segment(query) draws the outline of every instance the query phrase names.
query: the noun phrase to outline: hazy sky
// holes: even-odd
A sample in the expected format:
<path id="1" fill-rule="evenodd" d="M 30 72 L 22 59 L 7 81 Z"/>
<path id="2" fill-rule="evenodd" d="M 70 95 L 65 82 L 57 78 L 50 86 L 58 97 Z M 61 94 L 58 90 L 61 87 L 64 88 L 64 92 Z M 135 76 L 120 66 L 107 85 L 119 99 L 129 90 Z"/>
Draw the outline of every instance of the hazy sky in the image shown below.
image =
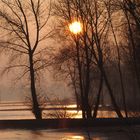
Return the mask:
<path id="1" fill-rule="evenodd" d="M 14 80 L 16 76 L 16 72 L 12 74 L 11 73 L 1 76 L 0 85 L 0 101 L 24 101 L 25 96 L 29 96 L 30 95 L 30 91 L 29 86 L 23 81 L 25 80 L 19 80 L 18 82 Z M 40 84 L 41 86 L 41 93 L 44 94 L 45 94 L 50 97 L 57 97 L 57 96 L 61 98 L 67 97 L 71 96 L 70 91 L 70 87 L 68 87 L 67 83 L 62 81 L 59 81 L 53 78 L 53 73 L 49 72 L 46 72 L 43 77 Z M 2 60 L 1 58 L 0 66 L 2 61 L 2 63 L 3 65 L 5 61 L 4 59 Z M 1 67 L 1 71 L 3 68 L 5 67 Z"/>
<path id="2" fill-rule="evenodd" d="M 18 73 L 18 71 L 14 71 L 16 72 L 9 73 L 7 76 L 6 74 L 1 77 L 0 84 L 0 100 L 23 100 L 26 95 L 30 95 L 29 91 L 29 87 L 25 86 L 26 82 L 23 80 L 24 81 L 19 81 L 15 84 L 14 80 L 16 76 Z M 45 73 L 47 74 L 42 75 L 42 80 L 40 84 L 42 89 L 42 92 L 48 95 L 57 95 L 62 97 L 66 97 L 71 95 L 70 92 L 70 88 L 68 87 L 66 82 L 60 81 L 56 81 L 53 77 L 53 72 L 49 72 L 49 71 Z M 2 55 L 4 56 L 0 56 L 0 73 L 6 65 L 7 63 L 7 55 Z M 47 40 L 40 45 L 45 46 L 46 44 L 52 46 L 56 49 L 58 46 L 58 42 L 50 41 Z M 53 26 L 54 18 L 52 23 L 52 21 L 51 21 L 48 23 L 52 26 Z M 31 25 L 30 27 L 30 31 L 31 31 L 33 27 Z M 49 29 L 47 28 L 45 28 L 44 31 L 45 32 Z M 121 18 L 118 19 L 121 20 Z M 114 50 L 113 48 L 112 50 Z"/>
<path id="3" fill-rule="evenodd" d="M 16 82 L 13 80 L 15 79 L 17 74 L 18 74 L 20 70 L 17 70 L 13 71 L 8 73 L 10 74 L 6 74 L 0 77 L 0 100 L 3 101 L 13 101 L 24 100 L 24 97 L 30 95 L 29 90 L 29 86 L 27 86 L 25 81 L 23 80 Z M 40 83 L 42 89 L 42 93 L 44 93 L 48 95 L 50 95 L 54 97 L 54 95 L 57 96 L 57 95 L 63 97 L 67 97 L 70 95 L 69 91 L 70 93 L 69 87 L 68 89 L 67 84 L 62 81 L 56 81 L 53 77 L 53 76 L 52 72 L 47 71 L 46 74 L 42 75 L 42 80 Z M 0 73 L 2 72 L 5 66 L 7 66 L 7 61 L 8 57 L 7 53 L 6 55 L 1 55 L 0 53 Z M 56 50 L 56 46 L 57 48 L 56 41 L 54 44 L 54 41 L 47 40 L 47 41 L 42 43 L 42 44 L 40 45 L 45 46 L 45 44 L 52 46 L 54 46 Z M 48 30 L 50 28 L 46 28 L 46 26 L 42 34 Z M 33 26 L 30 26 L 30 31 L 32 31 Z M 51 24 L 53 26 L 52 22 L 49 22 L 49 24 Z M 33 38 L 32 34 L 31 37 Z"/>

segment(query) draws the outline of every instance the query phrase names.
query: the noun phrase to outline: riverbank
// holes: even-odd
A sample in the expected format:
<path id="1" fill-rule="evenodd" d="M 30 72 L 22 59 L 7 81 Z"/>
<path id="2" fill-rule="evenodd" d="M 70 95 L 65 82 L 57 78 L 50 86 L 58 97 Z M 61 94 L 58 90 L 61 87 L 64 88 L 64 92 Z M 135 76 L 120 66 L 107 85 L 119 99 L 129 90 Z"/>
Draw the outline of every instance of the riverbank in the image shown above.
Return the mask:
<path id="1" fill-rule="evenodd" d="M 37 120 L 33 119 L 25 120 L 0 120 L 0 129 L 9 128 L 17 128 L 24 129 L 24 128 L 28 129 L 49 128 L 56 128 L 54 129 L 61 128 L 76 128 L 93 127 L 116 126 L 121 126 L 136 125 L 140 125 L 140 118 L 129 118 L 125 119 L 113 118 L 98 118 L 96 119 L 90 119 L 86 120 L 80 119 L 49 119 Z"/>

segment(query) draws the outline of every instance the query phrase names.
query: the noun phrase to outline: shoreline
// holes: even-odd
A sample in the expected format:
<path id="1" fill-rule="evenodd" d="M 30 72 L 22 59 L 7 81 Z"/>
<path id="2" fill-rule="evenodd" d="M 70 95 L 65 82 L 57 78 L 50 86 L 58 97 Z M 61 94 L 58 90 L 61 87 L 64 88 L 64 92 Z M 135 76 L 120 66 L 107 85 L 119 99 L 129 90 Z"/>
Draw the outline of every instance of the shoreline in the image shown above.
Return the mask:
<path id="1" fill-rule="evenodd" d="M 0 129 L 32 129 L 49 128 L 53 129 L 68 128 L 76 128 L 93 127 L 100 127 L 117 126 L 127 126 L 136 125 L 140 125 L 140 118 L 106 118 L 98 118 L 96 119 L 85 119 L 87 120 L 79 119 L 47 119 L 37 120 L 33 119 L 15 120 L 0 120 Z"/>

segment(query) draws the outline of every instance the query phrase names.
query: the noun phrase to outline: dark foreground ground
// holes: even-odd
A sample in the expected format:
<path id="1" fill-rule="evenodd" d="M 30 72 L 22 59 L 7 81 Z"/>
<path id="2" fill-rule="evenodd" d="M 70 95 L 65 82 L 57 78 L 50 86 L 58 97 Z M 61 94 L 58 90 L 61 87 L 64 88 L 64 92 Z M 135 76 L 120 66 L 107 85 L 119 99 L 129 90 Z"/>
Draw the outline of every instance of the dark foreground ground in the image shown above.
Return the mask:
<path id="1" fill-rule="evenodd" d="M 0 129 L 9 128 L 25 128 L 29 129 L 40 128 L 52 128 L 56 129 L 65 128 L 77 128 L 92 127 L 96 127 L 113 126 L 127 126 L 140 125 L 140 118 L 129 118 L 125 119 L 111 118 L 103 118 L 99 119 L 99 118 L 97 119 L 91 119 L 86 120 L 80 119 L 49 119 L 37 120 L 33 119 L 27 120 L 0 120 Z"/>

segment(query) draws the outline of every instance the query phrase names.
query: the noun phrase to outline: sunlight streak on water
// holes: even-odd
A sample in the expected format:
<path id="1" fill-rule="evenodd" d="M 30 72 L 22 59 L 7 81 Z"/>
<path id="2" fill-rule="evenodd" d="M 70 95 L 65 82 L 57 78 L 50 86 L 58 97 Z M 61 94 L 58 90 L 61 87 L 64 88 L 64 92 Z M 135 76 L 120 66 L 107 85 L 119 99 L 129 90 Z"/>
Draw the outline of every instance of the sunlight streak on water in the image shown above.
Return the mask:
<path id="1" fill-rule="evenodd" d="M 35 118 L 32 112 L 30 111 L 3 111 L 1 112 L 0 113 L 0 120 L 6 119 L 5 120 L 11 119 L 9 120 L 18 119 L 35 119 Z M 100 110 L 97 117 L 100 118 L 116 117 L 116 116 L 115 112 L 103 111 L 101 112 Z M 70 116 L 68 117 L 66 118 L 82 118 L 82 112 L 80 111 L 76 112 L 78 111 L 70 110 L 72 111 L 67 111 L 67 116 Z M 46 115 L 50 113 L 50 111 L 42 111 L 47 114 L 45 115 L 44 119 L 47 118 L 56 118 L 58 117 L 53 117 L 48 115 Z M 56 113 L 59 113 L 54 111 L 53 112 L 54 116 Z M 60 115 L 62 112 L 61 110 L 61 112 Z"/>
<path id="2" fill-rule="evenodd" d="M 5 119 L 5 120 L 9 119 L 13 120 L 11 119 L 34 119 L 34 116 L 31 110 L 26 110 L 30 108 L 29 107 L 24 105 L 24 104 L 19 103 L 17 104 L 8 103 L 4 104 L 1 103 L 0 106 L 0 120 Z M 71 104 L 73 105 L 69 105 L 65 106 L 64 105 L 64 110 L 49 110 L 52 106 L 49 105 L 47 105 L 48 110 L 45 110 L 44 109 L 43 114 L 45 114 L 43 118 L 45 119 L 46 118 L 59 118 L 59 116 L 63 116 L 65 118 L 82 118 L 82 111 L 80 110 L 76 110 L 76 106 L 75 104 Z M 117 117 L 115 112 L 113 111 L 98 111 L 98 113 L 97 117 L 100 118 Z M 55 107 L 58 108 L 63 107 L 63 106 L 56 105 L 52 107 Z M 67 110 L 67 108 L 71 109 L 72 110 Z M 51 117 L 50 115 L 51 113 Z M 24 110 L 21 110 L 22 109 Z"/>
<path id="3" fill-rule="evenodd" d="M 74 131 L 76 132 L 69 132 L 69 130 L 65 131 L 66 130 L 60 130 L 60 128 L 57 132 L 57 130 L 23 130 L 25 129 L 21 130 L 15 129 L 16 130 L 12 129 L 8 129 L 6 130 L 0 130 L 0 139 L 3 140 L 34 140 L 32 139 L 39 140 L 47 140 L 45 139 L 50 140 L 87 140 L 86 137 L 86 136 L 82 131 L 76 130 Z M 99 139 L 97 140 L 101 140 L 103 139 Z"/>
<path id="4" fill-rule="evenodd" d="M 71 136 L 69 137 L 64 138 L 61 140 L 85 140 L 83 136 Z"/>

